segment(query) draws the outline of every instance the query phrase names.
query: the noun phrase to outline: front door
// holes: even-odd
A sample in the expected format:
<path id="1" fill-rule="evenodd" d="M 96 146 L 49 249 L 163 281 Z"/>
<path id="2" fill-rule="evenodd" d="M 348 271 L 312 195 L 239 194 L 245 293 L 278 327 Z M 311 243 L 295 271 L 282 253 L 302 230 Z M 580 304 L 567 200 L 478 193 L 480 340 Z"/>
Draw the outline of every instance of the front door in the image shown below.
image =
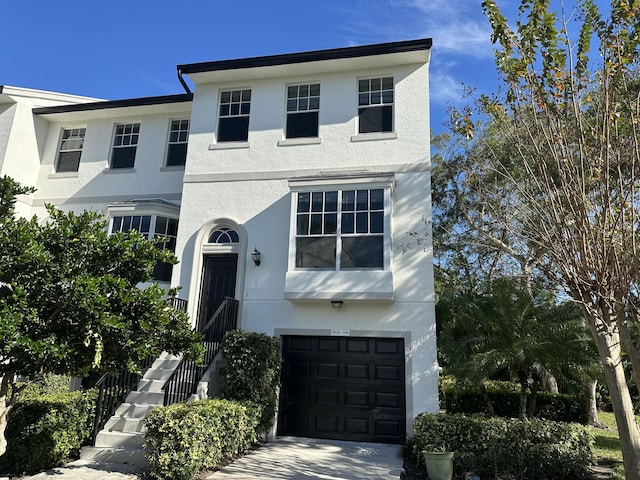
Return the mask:
<path id="1" fill-rule="evenodd" d="M 221 254 L 217 255 L 204 255 L 203 275 L 200 299 L 198 322 L 198 330 L 201 331 L 222 303 L 225 297 L 235 297 L 235 290 L 238 258 L 237 254 Z"/>

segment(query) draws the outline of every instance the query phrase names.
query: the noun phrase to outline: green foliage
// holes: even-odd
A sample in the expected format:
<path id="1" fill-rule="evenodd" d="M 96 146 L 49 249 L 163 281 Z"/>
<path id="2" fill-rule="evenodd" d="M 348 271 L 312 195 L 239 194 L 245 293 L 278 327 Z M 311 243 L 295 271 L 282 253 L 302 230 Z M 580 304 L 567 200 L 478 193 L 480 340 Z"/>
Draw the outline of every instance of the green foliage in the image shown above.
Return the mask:
<path id="1" fill-rule="evenodd" d="M 0 347 L 0 373 L 12 380 L 17 376 L 33 378 L 45 373 L 85 376 L 90 370 L 103 372 L 138 369 L 144 357 L 166 351 L 174 353 L 186 352 L 188 358 L 198 358 L 203 351 L 201 336 L 192 332 L 187 314 L 166 304 L 166 292 L 151 280 L 152 270 L 158 261 L 175 263 L 176 259 L 169 251 L 159 249 L 142 235 L 134 231 L 109 235 L 102 215 L 96 212 L 66 213 L 47 205 L 49 217 L 46 221 L 36 218 L 15 218 L 14 213 L 15 195 L 27 191 L 10 178 L 4 176 L 0 181 L 0 269 Z"/>
<path id="2" fill-rule="evenodd" d="M 534 419 L 527 420 L 509 419 L 494 417 L 454 415 L 438 415 L 422 413 L 414 421 L 414 448 L 416 457 L 423 450 L 441 448 L 455 452 L 454 462 L 455 470 L 459 472 L 472 470 L 482 478 L 519 478 L 529 480 L 582 479 L 593 460 L 592 444 L 593 439 L 588 428 L 581 425 Z"/>
<path id="3" fill-rule="evenodd" d="M 62 392 L 40 395 L 32 390 L 16 403 L 9 417 L 7 428 L 5 432 L 8 444 L 6 453 L 0 457 L 0 472 L 14 474 L 33 473 L 60 465 L 69 457 L 78 453 L 83 442 L 89 438 L 93 421 L 92 417 L 95 405 L 95 391 Z"/>
<path id="4" fill-rule="evenodd" d="M 262 407 L 262 416 L 259 428 L 260 432 L 267 432 L 273 424 L 277 405 L 277 390 L 280 378 L 281 354 L 279 339 L 259 333 L 236 330 L 227 332 L 223 340 L 222 351 L 227 364 L 222 371 L 225 381 L 221 395 L 225 398 L 256 403 Z"/>
<path id="5" fill-rule="evenodd" d="M 517 385 L 504 382 L 486 382 L 484 389 L 474 385 L 463 385 L 447 382 L 442 384 L 440 401 L 441 407 L 449 413 L 474 414 L 490 414 L 488 402 L 491 402 L 494 414 L 499 417 L 519 417 L 521 395 Z M 552 394 L 540 391 L 536 395 L 536 408 L 535 412 L 529 412 L 531 416 L 554 421 L 587 424 L 589 419 L 585 397 L 563 394 Z"/>
<path id="6" fill-rule="evenodd" d="M 145 420 L 147 431 L 145 435 L 145 445 L 149 452 L 147 456 L 150 462 L 152 476 L 159 479 L 174 480 L 189 480 L 201 469 L 214 469 L 223 461 L 251 447 L 258 439 L 257 428 L 262 409 L 254 405 L 219 399 L 206 399 L 194 402 L 182 403 L 154 409 Z"/>

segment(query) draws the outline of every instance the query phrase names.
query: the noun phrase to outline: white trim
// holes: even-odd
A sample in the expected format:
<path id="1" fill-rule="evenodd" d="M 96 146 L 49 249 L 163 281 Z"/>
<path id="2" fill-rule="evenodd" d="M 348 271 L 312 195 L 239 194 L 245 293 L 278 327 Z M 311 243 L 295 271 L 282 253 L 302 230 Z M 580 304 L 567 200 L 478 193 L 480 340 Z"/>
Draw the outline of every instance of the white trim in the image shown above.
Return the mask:
<path id="1" fill-rule="evenodd" d="M 210 150 L 216 150 L 239 149 L 245 149 L 250 148 L 250 142 L 246 141 L 242 142 L 222 142 L 210 144 L 208 148 Z"/>
<path id="2" fill-rule="evenodd" d="M 361 133 L 354 135 L 350 137 L 350 141 L 353 142 L 380 141 L 381 140 L 394 140 L 398 138 L 398 132 L 374 132 L 372 133 Z"/>
<path id="3" fill-rule="evenodd" d="M 319 137 L 299 137 L 301 138 L 282 139 L 277 142 L 277 146 L 282 147 L 290 146 L 309 145 L 317 145 L 322 143 L 322 139 Z"/>

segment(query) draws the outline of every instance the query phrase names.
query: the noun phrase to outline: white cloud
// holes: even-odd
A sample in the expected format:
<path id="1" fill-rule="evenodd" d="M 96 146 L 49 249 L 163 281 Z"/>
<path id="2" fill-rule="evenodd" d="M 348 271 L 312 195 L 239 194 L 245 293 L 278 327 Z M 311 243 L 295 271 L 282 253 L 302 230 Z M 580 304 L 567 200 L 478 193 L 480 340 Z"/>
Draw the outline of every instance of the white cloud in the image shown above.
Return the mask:
<path id="1" fill-rule="evenodd" d="M 452 75 L 445 71 L 432 71 L 430 75 L 430 96 L 432 104 L 445 105 L 451 103 L 458 103 L 462 100 L 463 94 L 463 86 L 461 82 L 455 79 Z"/>

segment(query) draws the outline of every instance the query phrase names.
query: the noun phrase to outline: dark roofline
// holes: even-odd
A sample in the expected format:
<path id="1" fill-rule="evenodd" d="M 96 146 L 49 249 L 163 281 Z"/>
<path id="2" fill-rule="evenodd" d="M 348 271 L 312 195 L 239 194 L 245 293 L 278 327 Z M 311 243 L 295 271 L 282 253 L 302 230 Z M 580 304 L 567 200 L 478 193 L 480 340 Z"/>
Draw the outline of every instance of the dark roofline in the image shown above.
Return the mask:
<path id="1" fill-rule="evenodd" d="M 175 94 L 172 95 L 127 99 L 108 101 L 102 101 L 86 103 L 34 108 L 33 113 L 37 115 L 75 112 L 127 107 L 145 106 L 154 105 L 185 102 L 192 101 L 193 94 Z"/>
<path id="2" fill-rule="evenodd" d="M 351 58 L 378 55 L 398 53 L 430 49 L 432 45 L 432 39 L 426 38 L 416 40 L 382 43 L 378 44 L 311 51 L 298 53 L 284 54 L 238 59 L 207 62 L 178 65 L 178 71 L 183 74 L 198 73 L 202 72 L 262 67 L 319 61 Z"/>

